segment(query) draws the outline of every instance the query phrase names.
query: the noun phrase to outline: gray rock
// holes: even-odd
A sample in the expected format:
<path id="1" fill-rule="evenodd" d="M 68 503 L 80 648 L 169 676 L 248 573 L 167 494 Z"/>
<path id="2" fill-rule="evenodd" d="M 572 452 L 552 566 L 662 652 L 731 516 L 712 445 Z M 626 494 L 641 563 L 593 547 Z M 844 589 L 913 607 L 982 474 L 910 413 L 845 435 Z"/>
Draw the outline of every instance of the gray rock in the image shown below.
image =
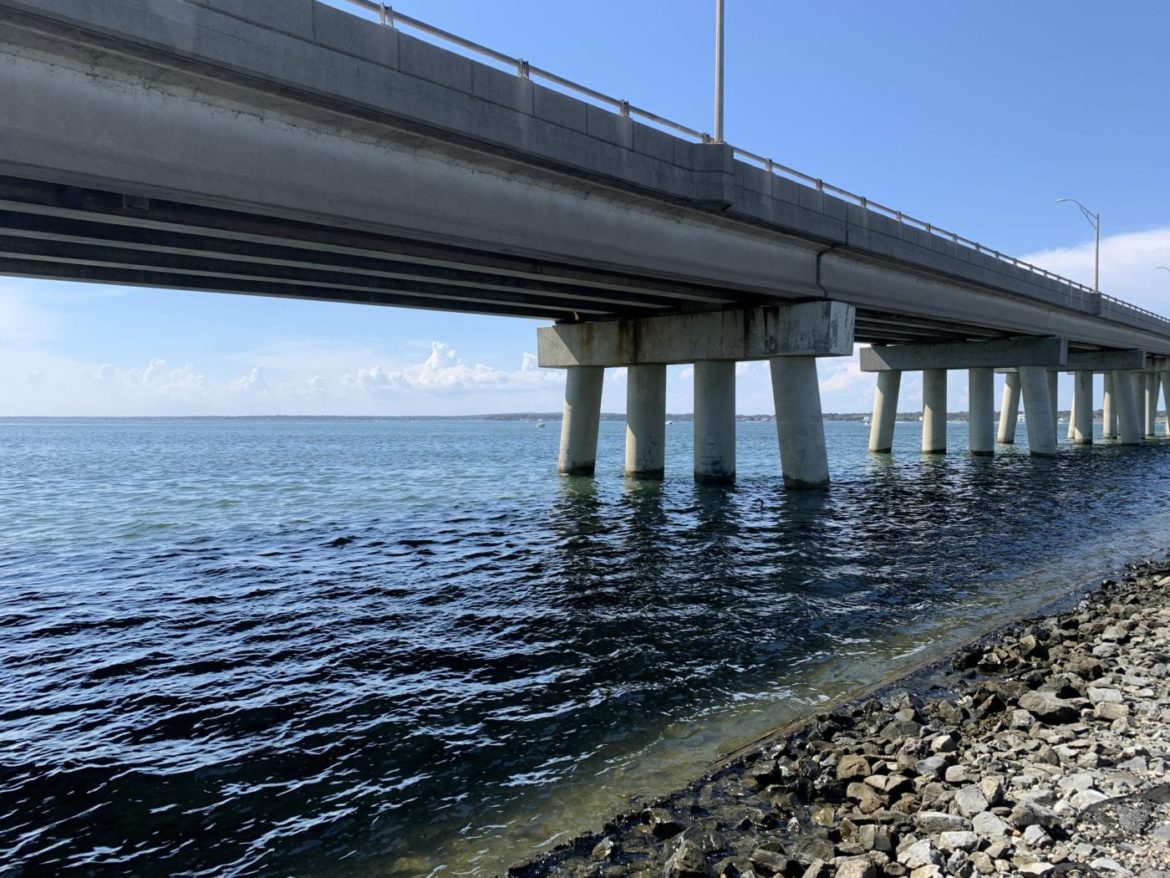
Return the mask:
<path id="1" fill-rule="evenodd" d="M 1019 700 L 1019 707 L 1029 712 L 1042 721 L 1049 724 L 1061 724 L 1074 722 L 1080 718 L 1079 710 L 1076 705 L 1051 693 L 1038 691 L 1030 691 L 1022 695 Z"/>
<path id="2" fill-rule="evenodd" d="M 836 874 L 837 878 L 878 878 L 878 872 L 874 864 L 866 857 L 851 857 L 837 861 Z"/>
<path id="3" fill-rule="evenodd" d="M 1012 710 L 1009 720 L 1009 724 L 1010 728 L 1025 729 L 1031 728 L 1035 724 L 1036 719 L 1029 711 L 1021 709 Z"/>
<path id="4" fill-rule="evenodd" d="M 664 873 L 665 878 L 707 878 L 713 874 L 707 861 L 703 850 L 693 842 L 688 839 L 684 839 L 675 850 L 665 864 Z"/>
<path id="5" fill-rule="evenodd" d="M 941 866 L 946 861 L 941 852 L 937 850 L 929 839 L 923 839 L 912 844 L 902 851 L 897 858 L 898 862 L 912 870 L 928 865 Z"/>
<path id="6" fill-rule="evenodd" d="M 1095 789 L 1087 789 L 1075 792 L 1069 799 L 1069 804 L 1078 811 L 1083 810 L 1088 807 L 1099 802 L 1104 801 L 1110 797 Z"/>
<path id="7" fill-rule="evenodd" d="M 1087 696 L 1090 702 L 1094 704 L 1109 703 L 1122 703 L 1124 700 L 1121 691 L 1115 688 L 1097 687 L 1090 686 L 1087 690 Z"/>
<path id="8" fill-rule="evenodd" d="M 838 761 L 836 769 L 837 780 L 861 779 L 871 774 L 871 766 L 865 757 L 858 755 L 845 755 Z"/>
<path id="9" fill-rule="evenodd" d="M 976 815 L 971 822 L 972 828 L 978 835 L 989 838 L 999 838 L 1010 833 L 1011 827 L 999 817 L 990 812 L 986 811 Z"/>
<path id="10" fill-rule="evenodd" d="M 980 787 L 976 785 L 969 785 L 955 792 L 954 803 L 964 817 L 970 818 L 979 813 L 987 811 L 989 804 Z"/>
<path id="11" fill-rule="evenodd" d="M 980 780 L 978 785 L 988 803 L 989 807 L 994 807 L 998 805 L 1003 801 L 1004 795 L 1004 786 L 1003 779 L 997 776 L 988 776 Z"/>
<path id="12" fill-rule="evenodd" d="M 856 840 L 863 850 L 870 851 L 876 850 L 888 853 L 893 850 L 892 839 L 888 827 L 875 824 L 865 824 L 857 828 Z"/>
<path id="13" fill-rule="evenodd" d="M 1011 811 L 1011 821 L 1015 826 L 1022 829 L 1032 825 L 1039 825 L 1046 828 L 1050 828 L 1059 825 L 1059 817 L 1052 809 L 1033 801 L 1020 801 Z"/>
<path id="14" fill-rule="evenodd" d="M 1028 846 L 1033 848 L 1044 847 L 1052 843 L 1052 839 L 1042 827 L 1036 824 L 1027 827 L 1024 831 L 1022 836 L 1024 841 Z"/>
<path id="15" fill-rule="evenodd" d="M 749 861 L 754 870 L 759 874 L 767 876 L 774 875 L 784 875 L 790 868 L 790 858 L 782 853 L 758 847 L 750 856 Z"/>
<path id="16" fill-rule="evenodd" d="M 979 837 L 974 831 L 945 831 L 939 834 L 938 843 L 941 850 L 948 851 L 960 850 L 965 851 L 972 851 L 978 846 Z"/>
<path id="17" fill-rule="evenodd" d="M 972 822 L 963 817 L 940 811 L 920 811 L 914 817 L 915 823 L 921 831 L 928 833 L 955 832 L 969 830 L 972 826 Z"/>
<path id="18" fill-rule="evenodd" d="M 985 875 L 996 873 L 995 863 L 986 852 L 978 851 L 971 854 L 971 862 L 978 873 Z"/>
<path id="19" fill-rule="evenodd" d="M 1128 704 L 1112 702 L 1103 702 L 1097 704 L 1094 709 L 1094 715 L 1101 719 L 1109 721 L 1125 718 L 1129 716 L 1129 709 Z"/>
<path id="20" fill-rule="evenodd" d="M 921 760 L 917 762 L 915 768 L 920 775 L 933 779 L 937 779 L 942 776 L 947 766 L 947 760 L 943 757 L 935 755 Z"/>

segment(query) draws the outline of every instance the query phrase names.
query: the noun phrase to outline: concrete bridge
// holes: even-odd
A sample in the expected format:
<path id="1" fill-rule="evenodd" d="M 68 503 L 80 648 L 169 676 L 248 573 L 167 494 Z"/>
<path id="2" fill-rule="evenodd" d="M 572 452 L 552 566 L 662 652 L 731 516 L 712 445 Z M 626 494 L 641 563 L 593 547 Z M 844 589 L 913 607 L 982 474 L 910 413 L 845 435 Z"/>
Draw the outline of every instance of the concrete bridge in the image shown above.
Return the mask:
<path id="1" fill-rule="evenodd" d="M 924 374 L 923 450 L 944 450 L 947 369 L 970 370 L 971 452 L 992 452 L 994 369 L 1009 370 L 998 438 L 1011 442 L 1021 395 L 1033 454 L 1055 453 L 1055 381 L 1058 370 L 1075 372 L 1074 441 L 1091 441 L 1092 373 L 1106 372 L 1106 432 L 1131 443 L 1152 432 L 1160 379 L 1170 363 L 1170 322 L 882 205 L 834 187 L 481 47 L 488 64 L 311 0 L 0 0 L 0 274 L 548 318 L 538 340 L 541 365 L 567 369 L 560 469 L 571 474 L 594 471 L 603 368 L 629 367 L 626 471 L 652 477 L 663 472 L 666 364 L 695 364 L 695 474 L 703 480 L 735 476 L 734 365 L 737 360 L 770 360 L 784 481 L 795 488 L 828 481 L 815 357 L 852 355 L 854 342 L 869 343 L 861 367 L 878 373 L 871 450 L 889 450 L 902 371 Z"/>

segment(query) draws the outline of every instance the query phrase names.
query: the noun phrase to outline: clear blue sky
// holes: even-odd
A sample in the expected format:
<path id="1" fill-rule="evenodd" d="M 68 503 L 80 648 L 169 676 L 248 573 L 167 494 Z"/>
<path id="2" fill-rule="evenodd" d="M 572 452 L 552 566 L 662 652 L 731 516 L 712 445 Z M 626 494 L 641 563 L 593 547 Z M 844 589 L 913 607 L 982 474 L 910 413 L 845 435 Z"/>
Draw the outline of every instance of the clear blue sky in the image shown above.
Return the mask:
<path id="1" fill-rule="evenodd" d="M 1073 195 L 1103 215 L 1102 287 L 1107 292 L 1170 315 L 1170 274 L 1153 268 L 1170 262 L 1170 123 L 1165 92 L 1170 79 L 1170 4 L 1156 0 L 1121 2 L 803 2 L 727 0 L 727 140 L 1013 254 L 1029 256 L 1077 279 L 1091 282 L 1091 228 L 1074 206 L 1053 204 L 1056 196 Z M 458 413 L 559 408 L 561 376 L 532 368 L 536 322 L 191 293 L 93 287 L 0 278 L 0 414 Z M 394 8 L 696 127 L 711 128 L 713 0 L 559 3 L 518 0 L 489 4 L 467 0 L 402 1 Z M 822 363 L 826 410 L 868 409 L 873 382 L 842 360 Z M 772 410 L 765 370 L 754 365 L 743 372 L 738 403 L 741 413 Z M 668 400 L 672 412 L 691 409 L 687 369 L 673 369 Z M 625 406 L 620 373 L 607 379 L 606 409 Z M 963 384 L 956 375 L 951 408 L 964 408 Z M 916 403 L 911 381 L 903 407 Z"/>

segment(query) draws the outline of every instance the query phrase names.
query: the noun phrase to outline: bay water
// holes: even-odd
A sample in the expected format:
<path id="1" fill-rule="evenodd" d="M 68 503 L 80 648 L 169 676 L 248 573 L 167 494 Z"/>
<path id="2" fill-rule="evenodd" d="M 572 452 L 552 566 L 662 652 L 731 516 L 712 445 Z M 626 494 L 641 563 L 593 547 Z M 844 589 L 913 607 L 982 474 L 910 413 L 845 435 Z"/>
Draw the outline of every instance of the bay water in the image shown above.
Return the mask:
<path id="1" fill-rule="evenodd" d="M 867 426 L 855 421 L 825 423 L 833 485 L 826 491 L 784 492 L 773 423 L 738 424 L 738 482 L 726 487 L 695 485 L 691 475 L 691 424 L 668 425 L 667 473 L 663 482 L 629 482 L 621 476 L 623 423 L 603 421 L 596 479 L 566 479 L 555 475 L 559 422 L 541 428 L 529 420 L 271 419 L 6 419 L 0 427 L 0 875 L 490 875 L 593 827 L 637 799 L 680 787 L 721 755 L 827 701 L 945 651 L 954 644 L 1089 585 L 1131 558 L 1163 553 L 1170 544 L 1170 445 L 1063 447 L 1057 459 L 1031 459 L 1022 444 L 984 460 L 965 454 L 966 424 L 950 424 L 948 456 L 919 455 L 917 424 L 899 423 L 893 456 L 866 454 Z"/>

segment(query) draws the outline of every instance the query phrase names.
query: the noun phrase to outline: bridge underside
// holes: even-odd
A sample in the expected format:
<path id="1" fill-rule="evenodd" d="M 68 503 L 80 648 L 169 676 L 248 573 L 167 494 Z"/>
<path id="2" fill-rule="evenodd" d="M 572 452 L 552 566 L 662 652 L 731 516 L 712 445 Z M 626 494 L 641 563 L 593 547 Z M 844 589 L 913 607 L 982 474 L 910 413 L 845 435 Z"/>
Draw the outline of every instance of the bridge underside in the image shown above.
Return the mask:
<path id="1" fill-rule="evenodd" d="M 0 275 L 282 297 L 572 321 L 633 317 L 775 303 L 786 299 L 574 265 L 287 219 L 0 175 Z M 856 341 L 879 344 L 1003 338 L 1007 333 L 972 323 L 958 323 L 857 307 Z"/>

